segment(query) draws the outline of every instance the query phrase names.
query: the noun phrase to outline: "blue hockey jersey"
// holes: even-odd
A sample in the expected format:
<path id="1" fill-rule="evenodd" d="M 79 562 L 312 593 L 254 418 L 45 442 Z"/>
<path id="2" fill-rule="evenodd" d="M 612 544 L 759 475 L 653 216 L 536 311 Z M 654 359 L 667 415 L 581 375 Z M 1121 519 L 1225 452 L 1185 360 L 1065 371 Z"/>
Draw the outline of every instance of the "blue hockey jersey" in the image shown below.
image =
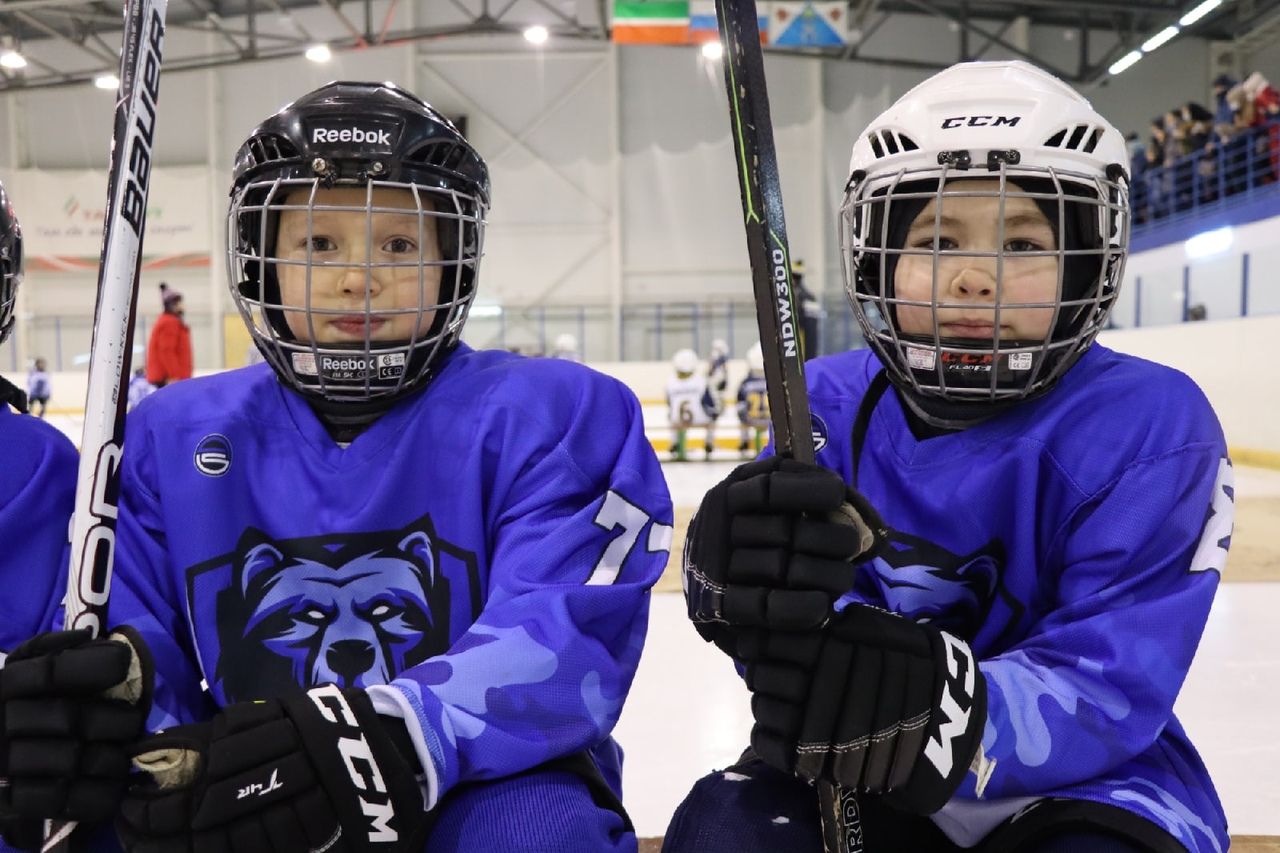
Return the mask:
<path id="1" fill-rule="evenodd" d="M 863 601 L 938 625 L 970 642 L 989 685 L 989 713 L 981 748 L 989 778 L 970 773 L 957 795 L 934 819 L 956 842 L 969 846 L 1018 809 L 1045 795 L 1093 800 L 1128 809 L 1166 829 L 1193 852 L 1227 849 L 1225 817 L 1206 769 L 1171 711 L 1201 636 L 1226 556 L 1233 520 L 1233 483 L 1222 432 L 1209 403 L 1190 379 L 1171 369 L 1094 345 L 1050 393 L 964 431 L 916 440 L 895 392 L 885 393 L 870 420 L 860 456 L 857 485 L 894 531 L 886 555 L 858 568 L 854 589 L 842 602 Z M 869 349 L 813 360 L 806 365 L 819 462 L 850 479 L 851 429 L 863 394 L 881 365 Z"/>
<path id="2" fill-rule="evenodd" d="M 7 653 L 33 635 L 57 627 L 54 623 L 65 587 L 69 556 L 69 521 L 73 510 L 78 458 L 73 444 L 53 427 L 38 418 L 16 414 L 0 402 L 0 543 L 0 583 L 5 591 L 0 597 L 0 653 Z"/>
<path id="3" fill-rule="evenodd" d="M 660 467 L 645 437 L 638 402 L 622 384 L 570 361 L 525 358 L 459 346 L 426 390 L 400 402 L 344 449 L 335 443 L 305 401 L 280 385 L 266 364 L 175 384 L 142 401 L 127 422 L 111 620 L 139 627 L 157 662 L 152 730 L 208 718 L 218 706 L 327 682 L 368 689 L 379 712 L 404 717 L 426 773 L 430 805 L 459 783 L 502 777 L 587 748 L 593 749 L 609 781 L 620 790 L 620 755 L 610 736 L 635 672 L 647 626 L 649 590 L 666 565 L 673 513 Z"/>
<path id="4" fill-rule="evenodd" d="M 737 414 L 741 424 L 759 429 L 764 429 L 770 427 L 770 416 L 767 392 L 767 384 L 763 375 L 752 372 L 746 376 L 739 387 L 737 395 Z"/>

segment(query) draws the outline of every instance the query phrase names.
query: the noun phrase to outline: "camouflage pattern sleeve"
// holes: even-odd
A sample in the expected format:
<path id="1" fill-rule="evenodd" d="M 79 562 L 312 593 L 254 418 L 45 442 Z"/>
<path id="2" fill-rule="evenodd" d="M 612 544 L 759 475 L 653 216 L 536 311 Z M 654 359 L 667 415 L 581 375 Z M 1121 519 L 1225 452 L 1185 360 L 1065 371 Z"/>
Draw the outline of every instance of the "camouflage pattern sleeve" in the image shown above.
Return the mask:
<path id="1" fill-rule="evenodd" d="M 1042 571 L 1042 594 L 1051 597 L 1048 613 L 1014 646 L 979 663 L 989 685 L 989 711 L 982 752 L 987 764 L 967 779 L 960 796 L 995 798 L 1045 794 L 1110 772 L 1149 748 L 1171 719 L 1173 706 L 1199 642 L 1224 564 L 1232 528 L 1233 502 L 1231 467 L 1221 444 L 1194 444 L 1128 465 L 1107 488 L 1080 503 L 1060 529 Z"/>
<path id="2" fill-rule="evenodd" d="M 490 438 L 495 477 L 488 483 L 493 499 L 487 513 L 491 547 L 489 588 L 480 616 L 446 652 L 405 671 L 389 685 L 368 688 L 379 710 L 406 718 L 428 776 L 428 800 L 432 804 L 459 782 L 499 778 L 603 742 L 617 721 L 637 666 L 646 631 L 650 590 L 666 565 L 672 530 L 672 507 L 658 462 L 644 434 L 638 403 L 623 386 L 596 374 L 573 393 L 577 399 L 544 408 L 526 396 L 518 430 Z M 542 387 L 541 396 L 556 397 L 556 389 Z"/>

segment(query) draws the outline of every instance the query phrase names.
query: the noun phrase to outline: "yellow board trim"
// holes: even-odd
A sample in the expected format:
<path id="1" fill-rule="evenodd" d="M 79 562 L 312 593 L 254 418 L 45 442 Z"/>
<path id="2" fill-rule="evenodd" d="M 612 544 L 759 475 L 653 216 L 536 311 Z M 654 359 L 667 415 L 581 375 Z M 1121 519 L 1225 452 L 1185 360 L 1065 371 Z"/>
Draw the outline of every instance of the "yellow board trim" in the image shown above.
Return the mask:
<path id="1" fill-rule="evenodd" d="M 714 443 L 716 449 L 737 451 L 742 441 L 736 432 L 732 437 L 717 437 Z M 670 438 L 656 437 L 650 437 L 649 441 L 655 452 L 659 453 L 668 452 L 671 448 L 672 442 Z M 696 449 L 705 450 L 705 438 L 687 434 L 685 441 L 686 451 Z M 690 427 L 689 432 L 703 429 L 700 427 Z"/>
<path id="2" fill-rule="evenodd" d="M 1258 449 L 1235 447 L 1228 447 L 1229 455 L 1235 465 L 1265 468 L 1280 470 L 1280 452 Z"/>

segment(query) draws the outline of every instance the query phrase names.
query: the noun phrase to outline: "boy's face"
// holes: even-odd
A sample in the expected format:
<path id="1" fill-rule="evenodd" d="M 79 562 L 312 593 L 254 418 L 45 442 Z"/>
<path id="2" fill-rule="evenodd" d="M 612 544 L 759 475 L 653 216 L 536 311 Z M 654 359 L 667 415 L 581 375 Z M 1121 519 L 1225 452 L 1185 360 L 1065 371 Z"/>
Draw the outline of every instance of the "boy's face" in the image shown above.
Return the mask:
<path id="1" fill-rule="evenodd" d="M 986 252 L 1004 251 L 1001 280 L 997 282 L 997 257 L 937 256 L 937 320 L 939 337 L 980 340 L 1017 340 L 1042 339 L 1047 335 L 1054 314 L 1050 304 L 1058 299 L 1058 258 L 1054 256 L 1019 257 L 1017 253 L 1058 249 L 1054 228 L 1032 199 L 1013 196 L 1005 197 L 1003 247 L 999 246 L 1000 198 L 994 195 L 978 197 L 944 197 L 935 245 L 935 222 L 938 199 L 931 199 L 910 226 L 904 248 Z M 901 255 L 894 274 L 895 298 L 929 303 L 933 301 L 934 258 L 930 255 Z M 895 309 L 902 334 L 934 336 L 935 308 L 898 304 Z M 998 184 L 993 180 L 969 180 L 947 182 L 946 191 L 992 191 Z M 998 295 L 1001 308 L 997 327 L 995 307 Z M 1018 307 L 1039 303 L 1041 307 Z M 1011 181 L 1005 186 L 1018 190 Z"/>
<path id="2" fill-rule="evenodd" d="M 396 188 L 374 188 L 371 207 L 395 210 L 366 213 L 368 191 L 362 187 L 317 188 L 309 222 L 306 208 L 312 189 L 302 187 L 288 194 L 284 203 L 301 207 L 282 211 L 278 225 L 276 256 L 289 263 L 276 264 L 287 324 L 298 340 L 323 344 L 422 339 L 430 328 L 438 299 L 442 267 L 423 264 L 441 260 L 435 221 L 428 206 L 422 217 L 412 191 Z M 307 312 L 308 268 L 310 272 L 310 325 Z M 321 209 L 327 206 L 343 206 L 357 209 L 337 211 Z"/>

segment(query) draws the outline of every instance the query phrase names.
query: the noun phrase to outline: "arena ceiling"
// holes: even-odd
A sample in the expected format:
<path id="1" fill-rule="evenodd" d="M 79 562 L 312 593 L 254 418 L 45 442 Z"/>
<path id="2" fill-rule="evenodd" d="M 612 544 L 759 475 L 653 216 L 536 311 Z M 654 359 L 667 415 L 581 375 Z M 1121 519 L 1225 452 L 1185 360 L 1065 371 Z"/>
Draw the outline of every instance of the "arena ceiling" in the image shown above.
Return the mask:
<path id="1" fill-rule="evenodd" d="M 334 50 L 350 50 L 385 44 L 520 33 L 531 24 L 545 25 L 555 40 L 602 41 L 609 39 L 608 12 L 613 0 L 169 0 L 165 70 L 195 69 L 302 54 L 311 44 L 324 43 Z M 1009 31 L 1021 22 L 1078 29 L 1081 59 L 1074 67 L 1050 69 L 1075 82 L 1094 80 L 1113 60 L 1196 5 L 1192 0 L 849 0 L 850 26 L 859 39 L 835 54 L 844 59 L 894 64 L 893 58 L 871 57 L 861 52 L 879 29 L 900 15 L 926 15 L 946 19 L 956 41 L 956 59 L 981 57 L 994 46 L 1034 60 L 1012 42 Z M 117 67 L 121 24 L 120 5 L 102 0 L 0 0 L 0 50 L 16 50 L 28 63 L 24 69 L 0 67 L 0 91 L 81 84 Z M 1187 30 L 1197 37 L 1230 41 L 1280 31 L 1280 0 L 1229 0 Z M 1120 39 L 1102 60 L 1087 61 L 1089 36 L 1101 30 L 1113 31 Z"/>

